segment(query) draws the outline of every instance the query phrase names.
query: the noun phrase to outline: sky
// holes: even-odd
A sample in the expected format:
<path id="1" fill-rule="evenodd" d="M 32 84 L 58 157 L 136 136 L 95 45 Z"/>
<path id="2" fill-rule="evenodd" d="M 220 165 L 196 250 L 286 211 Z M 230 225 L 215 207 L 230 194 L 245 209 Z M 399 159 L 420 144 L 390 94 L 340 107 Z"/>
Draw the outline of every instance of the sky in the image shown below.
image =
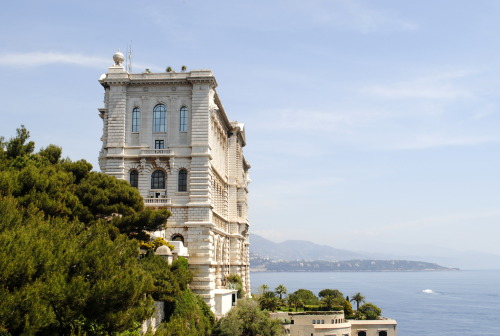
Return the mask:
<path id="1" fill-rule="evenodd" d="M 437 247 L 462 252 L 472 251 L 500 255 L 500 87 L 500 1 L 467 1 L 463 0 L 413 1 L 386 0 L 230 1 L 155 0 L 145 1 L 17 1 L 5 2 L 0 13 L 0 43 L 1 105 L 0 134 L 9 139 L 20 125 L 26 125 L 39 149 L 53 143 L 63 147 L 63 155 L 75 160 L 86 158 L 98 171 L 97 158 L 101 146 L 102 122 L 96 109 L 103 107 L 103 89 L 97 81 L 111 64 L 114 52 L 133 46 L 132 72 L 163 72 L 166 68 L 211 69 L 219 82 L 217 90 L 229 119 L 245 123 L 247 139 L 245 155 L 251 165 L 250 204 L 251 232 L 274 241 L 300 239 L 355 251 L 399 252 L 424 250 Z"/>

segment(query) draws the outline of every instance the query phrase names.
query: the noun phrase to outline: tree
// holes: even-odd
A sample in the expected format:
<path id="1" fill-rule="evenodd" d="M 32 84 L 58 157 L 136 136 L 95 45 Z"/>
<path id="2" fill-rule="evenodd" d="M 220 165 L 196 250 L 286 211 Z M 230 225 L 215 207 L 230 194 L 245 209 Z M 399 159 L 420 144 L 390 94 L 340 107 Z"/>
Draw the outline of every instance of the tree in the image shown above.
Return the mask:
<path id="1" fill-rule="evenodd" d="M 352 306 L 349 300 L 348 301 L 347 299 L 343 301 L 343 308 L 344 314 L 346 319 L 352 319 L 354 316 L 354 312 L 352 308 Z"/>
<path id="2" fill-rule="evenodd" d="M 336 297 L 330 295 L 326 295 L 328 296 L 324 296 L 321 300 L 321 302 L 328 310 L 332 310 L 332 308 L 338 305 L 338 301 Z"/>
<path id="3" fill-rule="evenodd" d="M 287 288 L 282 284 L 278 285 L 275 289 L 275 291 L 279 296 L 281 301 L 283 299 L 282 296 L 283 294 L 287 294 Z"/>
<path id="4" fill-rule="evenodd" d="M 271 319 L 267 313 L 260 310 L 257 301 L 250 299 L 242 299 L 238 301 L 238 305 L 231 310 L 227 315 L 219 320 L 212 334 L 215 336 L 255 336 L 259 335 L 264 336 L 271 336 L 284 335 L 284 329 L 278 319 Z"/>
<path id="5" fill-rule="evenodd" d="M 226 278 L 230 285 L 236 289 L 237 289 L 237 297 L 239 298 L 243 298 L 245 295 L 245 291 L 243 286 L 243 282 L 241 276 L 237 274 L 231 274 Z"/>
<path id="6" fill-rule="evenodd" d="M 318 299 L 314 294 L 312 291 L 305 289 L 300 289 L 294 292 L 294 294 L 302 301 L 304 305 L 316 305 L 319 303 Z"/>
<path id="7" fill-rule="evenodd" d="M 359 307 L 360 303 L 364 302 L 365 298 L 360 292 L 356 292 L 358 293 L 355 293 L 350 301 L 355 301 L 357 306 L 356 305 L 356 310 L 359 310 Z"/>
<path id="8" fill-rule="evenodd" d="M 291 308 L 302 308 L 304 305 L 304 303 L 301 298 L 297 295 L 292 293 L 292 294 L 289 295 L 287 299 L 288 305 Z"/>
<path id="9" fill-rule="evenodd" d="M 185 259 L 180 258 L 170 266 L 161 258 L 151 253 L 140 260 L 138 239 L 149 239 L 148 231 L 162 229 L 170 213 L 165 210 L 156 211 L 145 208 L 140 194 L 125 181 L 91 171 L 92 166 L 84 160 L 73 162 L 68 159 L 61 160 L 61 149 L 52 145 L 33 154 L 34 142 L 28 142 L 29 132 L 23 127 L 17 131 L 17 136 L 7 142 L 0 140 L 0 296 L 2 300 L 0 307 L 0 331 L 15 334 L 69 335 L 74 334 L 108 335 L 132 330 L 153 313 L 153 300 L 164 300 L 168 309 L 166 317 L 171 320 L 180 319 L 197 326 L 179 333 L 197 335 L 208 334 L 214 321 L 207 306 L 190 292 L 188 285 L 192 278 Z"/>
<path id="10" fill-rule="evenodd" d="M 281 301 L 275 294 L 274 292 L 268 291 L 262 295 L 259 299 L 260 308 L 263 310 L 275 311 L 280 305 Z"/>
<path id="11" fill-rule="evenodd" d="M 370 320 L 374 320 L 378 319 L 381 315 L 382 314 L 382 310 L 377 306 L 372 303 L 368 302 L 359 307 L 358 311 L 364 315 L 366 319 Z"/>
<path id="12" fill-rule="evenodd" d="M 265 284 L 262 284 L 259 288 L 260 293 L 262 294 L 266 293 L 269 289 L 269 286 Z"/>
<path id="13" fill-rule="evenodd" d="M 343 293 L 336 289 L 323 289 L 318 294 L 319 298 L 323 298 L 327 296 L 331 296 L 335 298 L 343 298 Z"/>
<path id="14" fill-rule="evenodd" d="M 137 323 L 152 315 L 152 298 L 144 294 L 152 290 L 153 279 L 139 264 L 137 243 L 118 233 L 116 228 L 105 222 L 86 228 L 82 223 L 55 218 L 44 220 L 39 210 L 32 208 L 24 209 L 14 197 L 0 197 L 0 294 L 2 301 L 0 308 L 0 325 L 11 334 L 59 334 L 68 335 L 72 333 L 85 332 L 100 335 L 129 330 L 135 328 Z"/>

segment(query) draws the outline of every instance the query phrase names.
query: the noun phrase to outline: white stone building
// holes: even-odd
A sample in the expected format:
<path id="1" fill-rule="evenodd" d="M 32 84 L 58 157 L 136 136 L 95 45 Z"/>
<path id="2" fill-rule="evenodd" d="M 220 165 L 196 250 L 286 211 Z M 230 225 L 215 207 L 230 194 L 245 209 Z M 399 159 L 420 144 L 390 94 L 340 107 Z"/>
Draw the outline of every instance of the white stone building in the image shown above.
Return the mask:
<path id="1" fill-rule="evenodd" d="M 248 223 L 247 215 L 248 171 L 250 167 L 243 154 L 245 143 L 245 132 L 243 124 L 229 121 L 216 91 L 217 81 L 210 70 L 193 70 L 188 72 L 140 73 L 128 73 L 123 65 L 124 57 L 119 51 L 113 58 L 115 62 L 99 80 L 105 91 L 103 108 L 99 109 L 103 124 L 102 147 L 99 157 L 100 168 L 105 173 L 128 181 L 140 191 L 146 206 L 171 210 L 172 215 L 167 222 L 167 229 L 155 234 L 171 241 L 181 241 L 187 249 L 189 262 L 195 277 L 190 287 L 205 300 L 216 311 L 216 299 L 227 286 L 226 277 L 232 273 L 242 276 L 245 292 L 250 293 Z"/>
<path id="2" fill-rule="evenodd" d="M 346 320 L 343 311 L 332 311 L 330 312 L 284 312 L 270 313 L 270 317 L 281 319 L 284 323 L 286 334 L 293 336 L 397 336 L 397 322 L 392 319 L 383 318 L 376 320 Z"/>

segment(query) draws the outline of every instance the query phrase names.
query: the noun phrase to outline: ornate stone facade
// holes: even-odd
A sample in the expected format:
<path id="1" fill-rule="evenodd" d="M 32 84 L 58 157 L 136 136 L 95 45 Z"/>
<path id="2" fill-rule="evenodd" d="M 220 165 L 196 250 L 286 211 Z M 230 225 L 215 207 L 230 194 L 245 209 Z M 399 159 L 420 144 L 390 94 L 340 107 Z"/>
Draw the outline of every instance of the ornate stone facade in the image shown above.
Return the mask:
<path id="1" fill-rule="evenodd" d="M 217 81 L 210 70 L 194 70 L 189 72 L 141 73 L 128 73 L 122 64 L 123 58 L 117 53 L 114 58 L 115 62 L 99 80 L 105 90 L 104 108 L 99 109 L 103 124 L 102 148 L 99 157 L 100 168 L 104 173 L 129 181 L 138 188 L 147 206 L 170 209 L 172 215 L 167 222 L 167 229 L 155 234 L 169 240 L 181 240 L 188 249 L 190 266 L 195 274 L 191 287 L 198 294 L 214 309 L 215 305 L 215 291 L 226 288 L 226 277 L 231 274 L 239 274 L 242 278 L 246 293 L 250 293 L 248 223 L 247 215 L 248 171 L 250 167 L 243 154 L 245 143 L 245 133 L 243 124 L 229 121 L 216 91 Z"/>

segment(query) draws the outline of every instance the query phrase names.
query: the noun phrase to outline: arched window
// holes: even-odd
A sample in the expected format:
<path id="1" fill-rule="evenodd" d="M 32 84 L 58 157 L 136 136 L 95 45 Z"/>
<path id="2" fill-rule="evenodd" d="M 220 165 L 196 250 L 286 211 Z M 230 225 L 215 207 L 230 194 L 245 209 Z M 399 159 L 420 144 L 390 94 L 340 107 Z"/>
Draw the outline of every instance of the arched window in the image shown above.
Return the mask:
<path id="1" fill-rule="evenodd" d="M 178 190 L 179 192 L 183 192 L 187 191 L 187 170 L 185 169 L 180 169 L 178 173 Z"/>
<path id="2" fill-rule="evenodd" d="M 166 132 L 166 109 L 165 105 L 161 104 L 159 104 L 154 107 L 153 112 L 153 132 Z"/>
<path id="3" fill-rule="evenodd" d="M 173 241 L 181 241 L 184 245 L 184 237 L 180 234 L 176 234 L 172 235 L 172 236 L 170 240 Z"/>
<path id="4" fill-rule="evenodd" d="M 132 187 L 138 188 L 138 171 L 136 170 L 131 170 L 129 176 L 130 183 Z"/>
<path id="5" fill-rule="evenodd" d="M 188 129 L 188 108 L 185 106 L 184 106 L 180 108 L 180 126 L 179 130 L 182 132 L 186 132 Z"/>
<path id="6" fill-rule="evenodd" d="M 133 109 L 132 114 L 132 132 L 139 132 L 140 126 L 140 109 L 136 107 L 136 108 Z"/>
<path id="7" fill-rule="evenodd" d="M 151 189 L 165 189 L 165 173 L 161 170 L 156 170 L 152 173 L 151 178 Z"/>

